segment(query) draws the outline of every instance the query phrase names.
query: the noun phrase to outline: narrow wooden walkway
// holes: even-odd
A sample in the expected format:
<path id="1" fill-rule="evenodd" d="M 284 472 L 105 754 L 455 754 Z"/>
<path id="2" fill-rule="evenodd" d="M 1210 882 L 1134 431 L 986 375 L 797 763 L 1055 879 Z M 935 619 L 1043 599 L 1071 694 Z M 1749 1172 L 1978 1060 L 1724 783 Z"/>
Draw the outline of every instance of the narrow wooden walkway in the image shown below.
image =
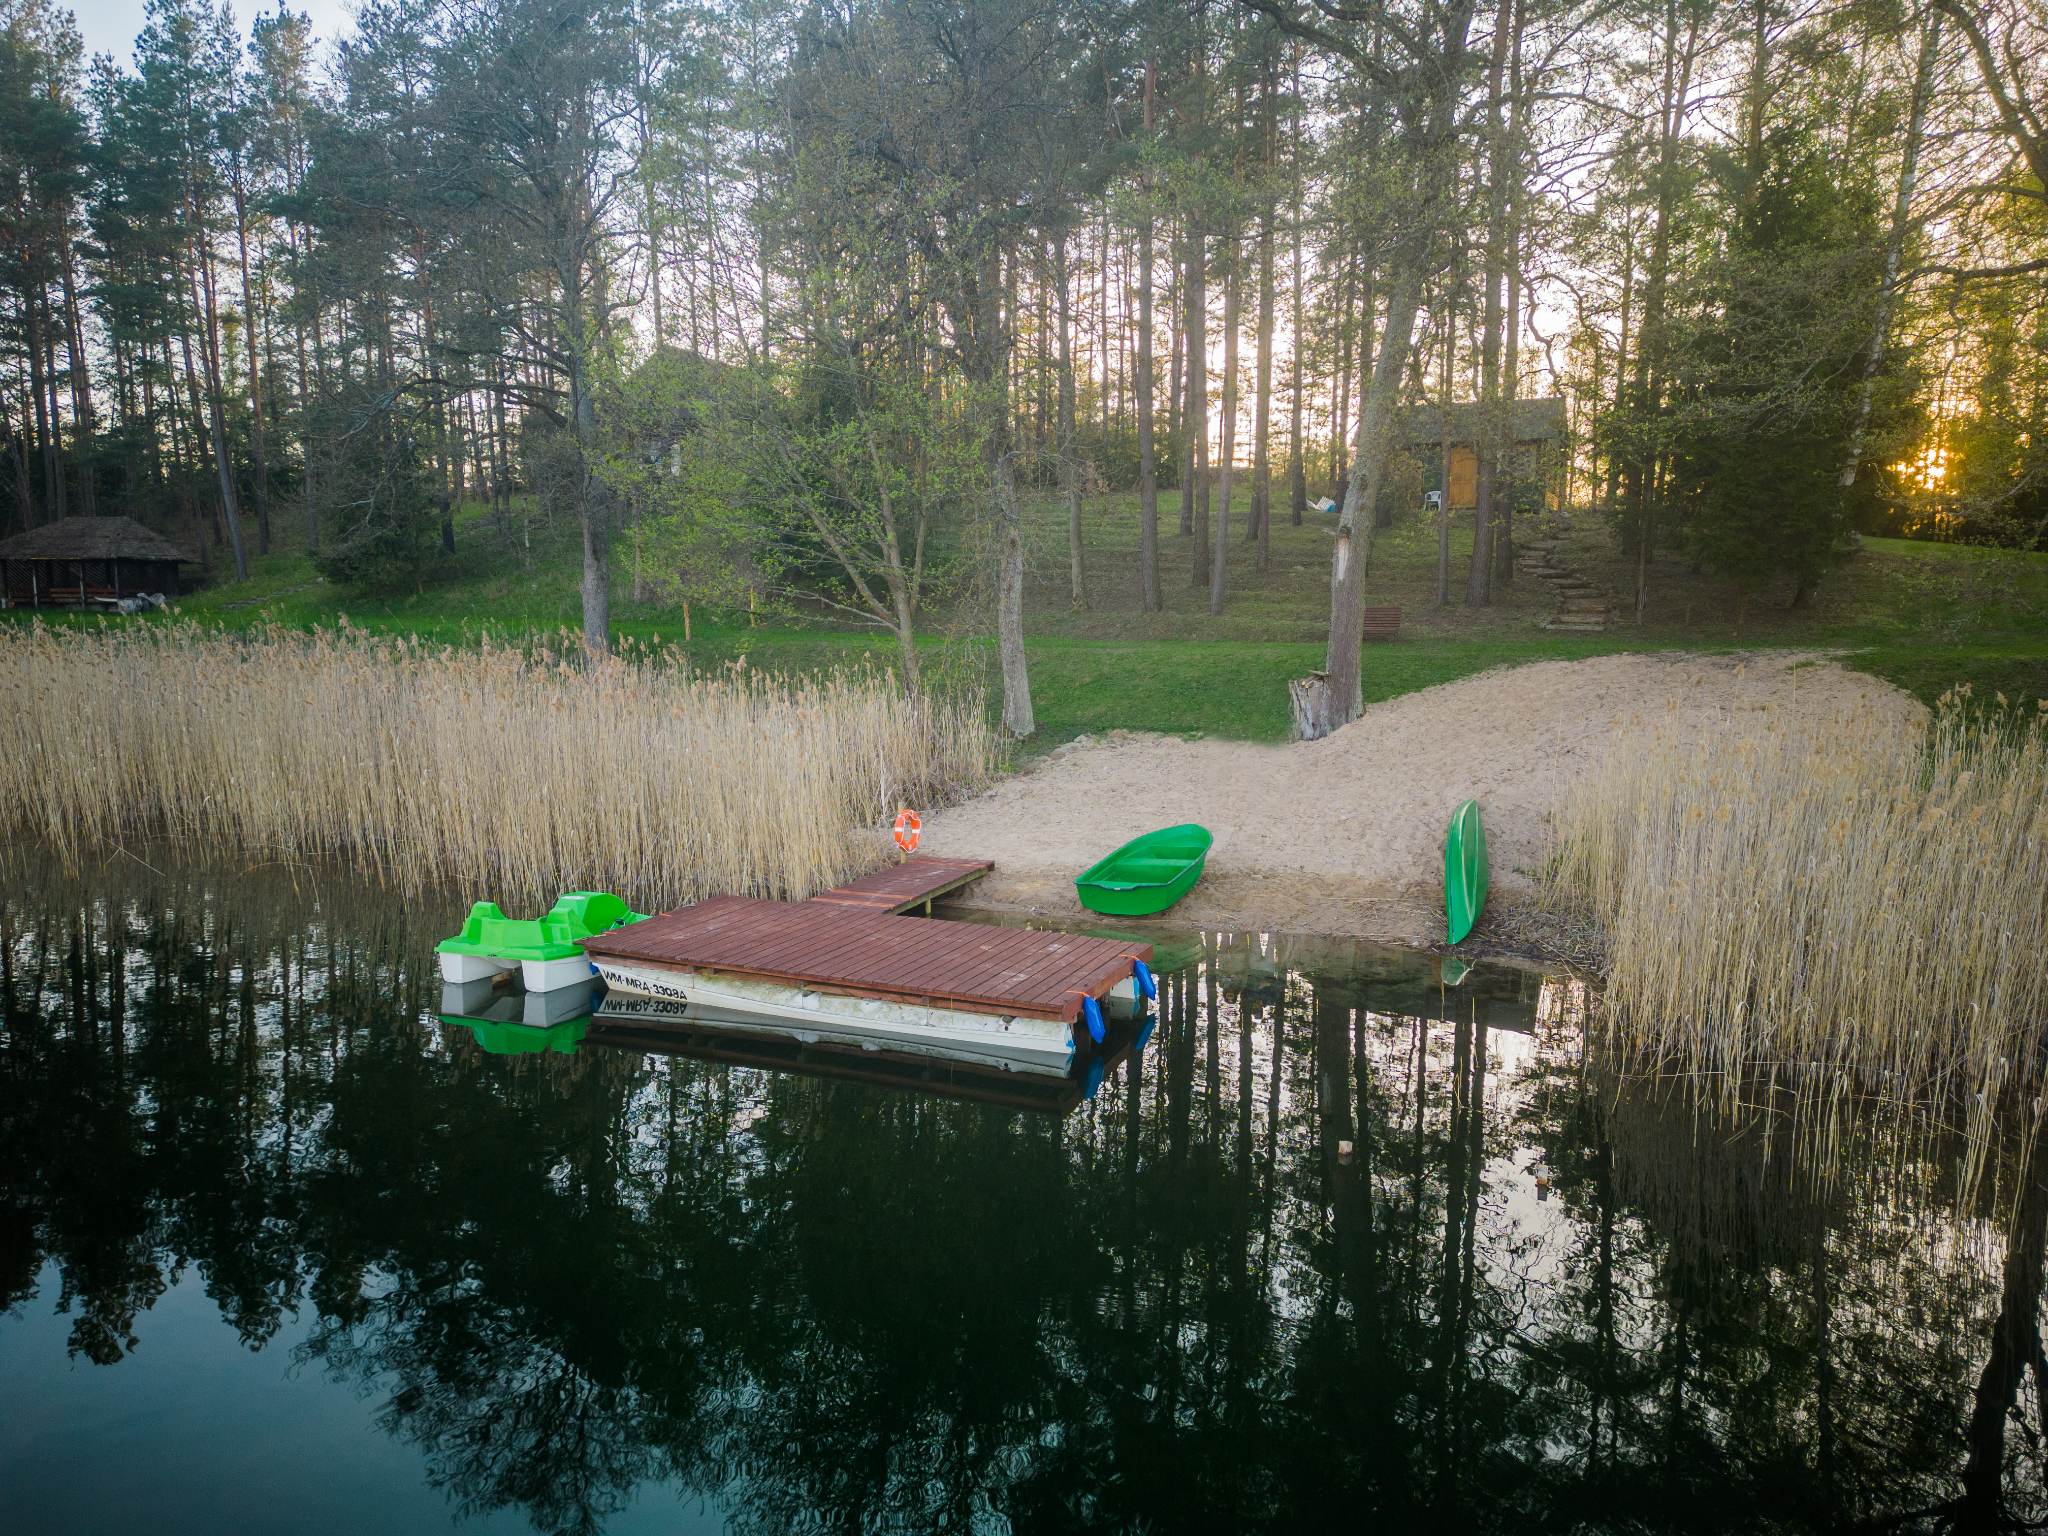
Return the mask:
<path id="1" fill-rule="evenodd" d="M 993 868 L 993 861 L 923 857 L 914 857 L 903 863 L 886 867 L 848 884 L 815 894 L 810 900 L 883 913 L 899 914 L 927 904 L 980 878 Z"/>
<path id="2" fill-rule="evenodd" d="M 817 990 L 1007 1015 L 1074 1021 L 1087 997 L 1101 998 L 1132 974 L 1134 960 L 1150 960 L 1151 945 L 1047 931 L 897 915 L 817 900 L 791 904 L 723 895 L 587 940 L 585 950 L 591 955 L 678 969 L 781 982 Z"/>

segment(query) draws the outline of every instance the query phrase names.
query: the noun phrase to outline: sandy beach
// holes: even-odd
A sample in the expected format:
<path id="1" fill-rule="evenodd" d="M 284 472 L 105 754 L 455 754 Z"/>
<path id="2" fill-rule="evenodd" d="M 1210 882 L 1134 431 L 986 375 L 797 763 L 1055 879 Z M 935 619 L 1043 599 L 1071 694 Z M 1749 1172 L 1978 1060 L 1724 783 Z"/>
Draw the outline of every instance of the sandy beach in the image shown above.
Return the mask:
<path id="1" fill-rule="evenodd" d="M 971 890 L 966 904 L 1077 922 L 1084 918 L 1071 882 L 1080 869 L 1141 830 L 1184 821 L 1201 822 L 1216 836 L 1204 881 L 1165 919 L 1182 926 L 1265 929 L 1426 944 L 1442 940 L 1441 839 L 1451 809 L 1470 796 L 1482 805 L 1491 853 L 1492 893 L 1475 941 L 1499 949 L 1543 948 L 1548 924 L 1533 902 L 1552 807 L 1565 787 L 1652 724 L 1687 730 L 1740 721 L 1743 714 L 1785 710 L 1829 725 L 1852 713 L 1867 728 L 1909 730 L 1924 714 L 1924 706 L 1894 687 L 1818 656 L 1773 651 L 1740 655 L 1627 655 L 1505 668 L 1370 706 L 1360 720 L 1321 741 L 1277 746 L 1118 733 L 1060 747 L 988 792 L 929 818 L 921 852 L 995 859 L 995 872 Z"/>

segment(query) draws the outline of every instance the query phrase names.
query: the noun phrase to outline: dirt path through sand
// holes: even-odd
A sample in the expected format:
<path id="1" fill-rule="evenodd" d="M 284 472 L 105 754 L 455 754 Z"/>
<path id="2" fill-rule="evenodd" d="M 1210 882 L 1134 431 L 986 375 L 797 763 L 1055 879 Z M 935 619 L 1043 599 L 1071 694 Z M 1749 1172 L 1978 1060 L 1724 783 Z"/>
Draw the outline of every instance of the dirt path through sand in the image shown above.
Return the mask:
<path id="1" fill-rule="evenodd" d="M 1140 831 L 1183 821 L 1201 822 L 1216 835 L 1206 877 L 1169 915 L 1175 925 L 1335 934 L 1420 944 L 1441 938 L 1441 839 L 1450 811 L 1467 796 L 1481 803 L 1491 852 L 1492 894 L 1479 937 L 1512 944 L 1517 909 L 1527 910 L 1546 845 L 1548 812 L 1570 780 L 1597 767 L 1618 737 L 1654 722 L 1701 726 L 1767 710 L 1793 711 L 1827 721 L 1859 709 L 1876 728 L 1908 729 L 1924 712 L 1916 700 L 1889 685 L 1811 655 L 1769 651 L 1738 656 L 1626 655 L 1501 669 L 1371 706 L 1362 719 L 1320 742 L 1274 746 L 1120 733 L 1063 747 L 983 795 L 931 817 L 921 852 L 994 858 L 997 870 L 972 891 L 970 904 L 1081 922 L 1072 881 L 1078 871 Z"/>

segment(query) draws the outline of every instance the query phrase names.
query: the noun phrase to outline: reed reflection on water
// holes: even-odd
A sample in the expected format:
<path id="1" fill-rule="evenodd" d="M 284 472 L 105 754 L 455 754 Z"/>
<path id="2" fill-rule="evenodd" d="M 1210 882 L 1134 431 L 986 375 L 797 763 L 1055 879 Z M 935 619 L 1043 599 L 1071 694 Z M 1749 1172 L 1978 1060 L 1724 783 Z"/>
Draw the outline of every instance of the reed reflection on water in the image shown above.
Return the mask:
<path id="1" fill-rule="evenodd" d="M 304 1493 L 277 1529 L 360 1529 L 363 1506 L 336 1502 L 340 1456 L 365 1423 L 395 1452 L 374 1472 L 405 1519 L 558 1530 L 669 1528 L 680 1509 L 705 1530 L 1303 1530 L 1364 1521 L 1437 1529 L 1995 1528 L 2048 1514 L 2040 1457 L 2048 1377 L 2037 1322 L 2047 1210 L 2039 1138 L 1969 1179 L 1966 1147 L 1896 1120 L 1841 1120 L 1828 1168 L 1801 1161 L 1790 1119 L 1701 1123 L 1671 1086 L 1613 1079 L 1584 1039 L 1579 983 L 1481 967 L 1452 989 L 1416 958 L 1350 945 L 1215 934 L 1166 945 L 1154 1033 L 1089 1096 L 1038 1109 L 646 1050 L 647 1040 L 595 1026 L 565 1048 L 506 1056 L 441 1020 L 432 944 L 460 903 L 400 902 L 329 873 L 205 870 L 149 855 L 68 876 L 17 858 L 0 891 L 0 1374 L 31 1372 L 0 1420 L 0 1503 L 40 1530 L 147 1521 L 157 1530 L 210 1529 L 231 1447 L 201 1453 L 120 1386 L 168 1356 L 194 1372 L 254 1351 L 280 1401 L 322 1403 L 325 1422 L 278 1415 L 244 1446 Z"/>

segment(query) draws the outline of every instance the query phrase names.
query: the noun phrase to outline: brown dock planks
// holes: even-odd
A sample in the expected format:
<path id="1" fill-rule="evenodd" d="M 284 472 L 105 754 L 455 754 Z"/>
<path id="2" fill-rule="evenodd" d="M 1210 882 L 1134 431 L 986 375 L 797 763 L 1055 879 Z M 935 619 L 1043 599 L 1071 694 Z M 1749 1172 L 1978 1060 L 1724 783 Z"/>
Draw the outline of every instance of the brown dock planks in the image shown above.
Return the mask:
<path id="1" fill-rule="evenodd" d="M 1130 974 L 1132 960 L 1151 958 L 1150 945 L 1073 934 L 900 916 L 863 907 L 822 902 L 785 903 L 719 896 L 592 939 L 584 947 L 593 955 L 790 983 L 828 991 L 1070 1021 L 1079 1016 L 1082 996 L 1100 997 Z"/>
<path id="2" fill-rule="evenodd" d="M 900 864 L 888 866 L 852 882 L 814 895 L 810 900 L 892 914 L 901 914 L 975 881 L 993 869 L 992 861 L 925 857 L 914 857 Z"/>

